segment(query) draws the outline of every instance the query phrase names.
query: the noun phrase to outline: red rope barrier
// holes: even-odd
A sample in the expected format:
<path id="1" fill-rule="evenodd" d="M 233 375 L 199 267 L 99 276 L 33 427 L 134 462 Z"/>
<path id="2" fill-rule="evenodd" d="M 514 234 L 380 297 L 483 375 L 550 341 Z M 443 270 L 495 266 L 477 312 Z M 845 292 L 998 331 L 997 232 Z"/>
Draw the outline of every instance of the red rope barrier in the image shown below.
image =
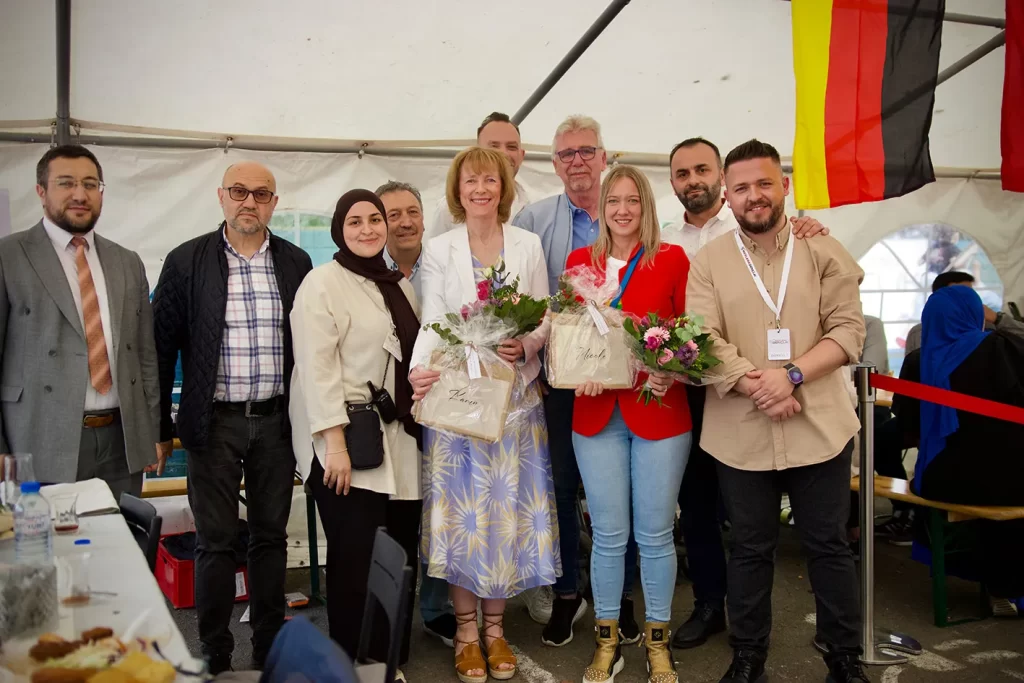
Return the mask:
<path id="1" fill-rule="evenodd" d="M 1002 420 L 1024 425 L 1024 408 L 1017 407 L 934 387 L 875 373 L 870 373 L 870 386 L 894 393 L 956 409 Z"/>

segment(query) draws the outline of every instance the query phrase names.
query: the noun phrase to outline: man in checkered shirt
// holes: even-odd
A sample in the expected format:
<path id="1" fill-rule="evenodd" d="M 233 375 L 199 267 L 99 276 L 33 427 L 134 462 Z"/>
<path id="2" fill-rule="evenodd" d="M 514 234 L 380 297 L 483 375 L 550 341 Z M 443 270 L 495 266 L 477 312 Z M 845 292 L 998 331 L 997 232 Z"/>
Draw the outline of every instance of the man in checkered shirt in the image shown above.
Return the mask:
<path id="1" fill-rule="evenodd" d="M 239 488 L 244 475 L 249 533 L 248 564 L 250 614 L 254 665 L 260 669 L 285 616 L 286 525 L 290 511 L 295 463 L 291 445 L 287 395 L 293 362 L 289 317 L 296 289 L 313 265 L 307 253 L 269 232 L 268 225 L 278 200 L 274 175 L 260 164 L 241 163 L 228 167 L 218 192 L 225 219 L 216 230 L 180 245 L 167 256 L 154 296 L 154 319 L 160 375 L 162 457 L 169 455 L 176 434 L 188 454 L 188 494 L 197 530 L 195 556 L 196 578 L 195 597 L 203 654 L 213 675 L 230 669 L 234 643 L 229 627 L 235 595 L 236 551 Z M 171 421 L 171 397 L 178 354 L 182 360 L 183 382 L 176 422 Z"/>

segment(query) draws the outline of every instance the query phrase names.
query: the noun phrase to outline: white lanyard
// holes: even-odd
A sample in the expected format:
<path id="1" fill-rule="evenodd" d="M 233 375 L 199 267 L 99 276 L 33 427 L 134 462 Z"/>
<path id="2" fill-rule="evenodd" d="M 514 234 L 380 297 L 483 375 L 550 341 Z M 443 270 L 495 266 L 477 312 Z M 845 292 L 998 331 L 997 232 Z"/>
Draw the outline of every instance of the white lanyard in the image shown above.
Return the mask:
<path id="1" fill-rule="evenodd" d="M 783 268 L 777 306 L 773 301 L 753 263 L 749 253 L 743 244 L 739 234 L 739 230 L 735 230 L 734 237 L 738 248 L 751 274 L 757 288 L 765 303 L 775 315 L 777 329 L 781 329 L 781 312 L 784 302 L 790 270 L 795 239 L 793 235 L 789 236 Z"/>

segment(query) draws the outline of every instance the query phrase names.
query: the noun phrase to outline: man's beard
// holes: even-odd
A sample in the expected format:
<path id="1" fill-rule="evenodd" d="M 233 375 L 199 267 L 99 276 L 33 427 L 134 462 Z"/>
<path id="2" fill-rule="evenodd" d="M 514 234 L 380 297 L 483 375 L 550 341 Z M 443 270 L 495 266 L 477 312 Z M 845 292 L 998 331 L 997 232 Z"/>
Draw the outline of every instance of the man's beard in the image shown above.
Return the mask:
<path id="1" fill-rule="evenodd" d="M 744 231 L 754 234 L 762 234 L 770 231 L 776 226 L 784 211 L 784 205 L 781 201 L 780 203 L 771 205 L 771 211 L 769 217 L 763 221 L 751 222 L 746 220 L 746 210 L 741 213 L 736 211 L 735 216 L 737 222 Z"/>
<path id="2" fill-rule="evenodd" d="M 76 221 L 69 216 L 69 207 L 61 207 L 54 209 L 56 207 L 49 207 L 53 223 L 68 233 L 75 235 L 82 235 L 86 234 L 92 230 L 97 222 L 99 217 L 99 211 L 94 211 L 90 208 L 90 216 L 86 219 Z"/>
<path id="3" fill-rule="evenodd" d="M 691 214 L 700 214 L 714 206 L 721 197 L 721 184 L 720 182 L 711 187 L 702 183 L 685 187 L 683 191 L 675 194 L 683 205 L 687 212 Z M 688 196 L 688 192 L 695 189 L 703 190 L 701 193 L 693 197 Z"/>
<path id="4" fill-rule="evenodd" d="M 267 228 L 257 216 L 251 216 L 256 219 L 254 223 L 243 223 L 240 216 L 237 215 L 228 222 L 230 227 L 234 230 L 245 235 L 250 235 L 263 233 Z"/>

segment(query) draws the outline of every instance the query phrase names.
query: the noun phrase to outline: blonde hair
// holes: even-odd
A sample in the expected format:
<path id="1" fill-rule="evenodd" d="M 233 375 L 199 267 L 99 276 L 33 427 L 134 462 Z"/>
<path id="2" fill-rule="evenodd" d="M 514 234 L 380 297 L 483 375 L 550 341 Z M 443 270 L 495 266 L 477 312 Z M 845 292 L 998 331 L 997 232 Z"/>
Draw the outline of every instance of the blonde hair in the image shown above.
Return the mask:
<path id="1" fill-rule="evenodd" d="M 644 249 L 644 255 L 641 260 L 641 264 L 645 265 L 652 262 L 661 246 L 659 221 L 657 217 L 654 193 L 648 180 L 644 173 L 634 166 L 619 164 L 612 168 L 602 183 L 598 209 L 599 213 L 600 233 L 592 248 L 592 258 L 595 263 L 603 263 L 610 253 L 612 244 L 610 229 L 607 222 L 605 209 L 608 196 L 614 184 L 620 179 L 627 178 L 634 182 L 639 193 L 641 210 L 639 234 L 640 242 Z"/>
<path id="2" fill-rule="evenodd" d="M 555 158 L 557 151 L 557 142 L 558 138 L 568 133 L 588 131 L 593 132 L 596 136 L 598 148 L 604 149 L 604 145 L 601 132 L 601 126 L 596 120 L 591 117 L 583 115 L 573 115 L 566 118 L 556 129 L 552 144 L 552 157 Z"/>
<path id="3" fill-rule="evenodd" d="M 476 172 L 496 170 L 501 182 L 501 192 L 498 208 L 498 219 L 503 225 L 509 221 L 516 193 L 514 173 L 507 157 L 502 153 L 494 149 L 478 147 L 470 147 L 459 153 L 452 162 L 447 175 L 446 184 L 446 197 L 448 208 L 455 223 L 466 223 L 466 213 L 460 198 L 460 177 L 462 168 L 466 166 Z"/>

